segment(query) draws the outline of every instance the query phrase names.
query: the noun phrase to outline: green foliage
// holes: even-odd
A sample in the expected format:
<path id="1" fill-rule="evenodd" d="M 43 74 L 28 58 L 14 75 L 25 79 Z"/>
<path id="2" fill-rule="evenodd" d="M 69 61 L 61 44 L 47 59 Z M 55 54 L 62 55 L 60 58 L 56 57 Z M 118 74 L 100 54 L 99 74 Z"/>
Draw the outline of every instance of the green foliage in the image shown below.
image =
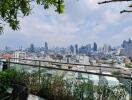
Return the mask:
<path id="1" fill-rule="evenodd" d="M 14 30 L 18 30 L 19 28 L 19 22 L 20 24 L 19 17 L 29 16 L 28 15 L 30 14 L 33 7 L 32 6 L 32 2 L 34 2 L 38 5 L 40 5 L 44 6 L 44 9 L 49 9 L 49 7 L 54 6 L 55 8 L 55 12 L 58 12 L 60 14 L 64 12 L 64 1 L 62 0 L 0 0 L 0 34 L 3 30 L 3 27 L 5 23 L 8 23 L 10 27 Z"/>
<path id="2" fill-rule="evenodd" d="M 111 87 L 107 85 L 101 86 L 96 86 L 96 89 L 95 87 L 97 94 L 96 99 L 94 100 L 126 100 L 126 94 L 125 87 L 123 85 L 119 84 L 119 85 Z"/>
<path id="3" fill-rule="evenodd" d="M 11 71 L 2 71 L 4 72 L 0 72 L 0 97 L 4 95 L 7 89 L 11 83 L 11 79 L 14 77 L 14 73 Z"/>
<path id="4" fill-rule="evenodd" d="M 61 77 L 57 75 L 50 77 L 45 77 L 47 76 L 43 77 L 42 86 L 41 91 L 40 89 L 39 95 L 50 100 L 56 100 L 54 99 L 59 100 L 73 100 L 72 94 L 71 93 L 71 89 L 67 83 L 66 85 L 66 81 L 63 80 L 62 77 Z"/>
<path id="5" fill-rule="evenodd" d="M 12 71 L 0 72 L 0 92 L 1 94 L 6 91 L 10 84 L 10 80 L 14 79 L 17 83 L 18 82 L 26 83 L 29 89 L 30 93 L 40 96 L 49 100 L 126 100 L 126 91 L 124 86 L 119 84 L 120 85 L 115 86 L 111 87 L 113 86 L 103 85 L 105 86 L 94 85 L 92 81 L 88 80 L 77 80 L 63 79 L 63 77 L 59 75 L 53 75 L 51 76 L 47 75 L 44 71 L 44 73 L 40 70 L 33 71 L 31 72 L 27 72 L 23 70 L 21 71 Z"/>
<path id="6" fill-rule="evenodd" d="M 132 68 L 132 64 L 126 64 L 125 66 L 128 68 Z"/>
<path id="7" fill-rule="evenodd" d="M 28 72 L 24 70 L 19 71 L 21 70 L 17 71 L 16 70 L 14 80 L 17 82 L 25 83 L 28 87 L 30 92 L 31 93 L 36 95 L 38 92 L 40 88 L 39 85 L 40 87 L 39 83 L 40 85 L 39 80 L 39 75 L 40 75 L 39 71 L 34 71 L 31 73 Z"/>
<path id="8" fill-rule="evenodd" d="M 116 71 L 112 71 L 111 74 L 114 75 L 120 75 L 121 74 L 120 70 Z"/>
<path id="9" fill-rule="evenodd" d="M 88 82 L 83 81 L 83 82 L 80 83 L 79 81 L 75 83 L 73 87 L 74 88 L 73 91 L 73 95 L 74 93 L 73 97 L 78 97 L 75 99 L 80 100 L 80 99 L 83 100 L 94 100 L 95 99 L 94 94 L 94 87 L 93 82 L 89 80 Z"/>

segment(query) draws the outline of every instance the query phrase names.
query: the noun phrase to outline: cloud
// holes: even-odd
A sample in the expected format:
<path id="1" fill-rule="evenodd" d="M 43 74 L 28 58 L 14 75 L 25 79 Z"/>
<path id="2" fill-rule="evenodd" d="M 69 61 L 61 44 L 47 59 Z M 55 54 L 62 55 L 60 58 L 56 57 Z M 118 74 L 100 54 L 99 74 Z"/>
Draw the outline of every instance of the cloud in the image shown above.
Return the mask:
<path id="1" fill-rule="evenodd" d="M 98 10 L 102 7 L 98 5 L 99 0 L 83 0 L 81 1 L 85 3 L 82 4 L 86 4 L 87 8 L 88 9 L 89 9 L 93 11 Z"/>
<path id="2" fill-rule="evenodd" d="M 106 22 L 104 23 L 111 24 L 117 24 L 121 18 L 121 14 L 120 16 L 119 13 L 111 11 L 108 11 L 104 13 L 104 19 Z"/>
<path id="3" fill-rule="evenodd" d="M 126 14 L 121 15 L 119 12 L 123 9 L 125 5 L 121 3 L 112 4 L 100 5 L 96 4 L 101 0 L 65 0 L 65 13 L 60 15 L 54 12 L 53 8 L 52 8 L 48 10 L 43 10 L 43 7 L 38 6 L 34 8 L 33 13 L 29 16 L 22 19 L 21 20 L 21 28 L 20 30 L 15 32 L 10 30 L 8 27 L 5 32 L 0 38 L 2 45 L 3 46 L 7 45 L 17 47 L 23 44 L 26 48 L 30 43 L 35 43 L 36 46 L 42 46 L 46 40 L 51 46 L 68 46 L 68 45 L 77 43 L 82 44 L 86 44 L 96 42 L 99 44 L 103 44 L 106 43 L 114 45 L 119 45 L 122 40 L 131 37 L 131 24 L 132 18 L 131 20 L 132 15 Z"/>

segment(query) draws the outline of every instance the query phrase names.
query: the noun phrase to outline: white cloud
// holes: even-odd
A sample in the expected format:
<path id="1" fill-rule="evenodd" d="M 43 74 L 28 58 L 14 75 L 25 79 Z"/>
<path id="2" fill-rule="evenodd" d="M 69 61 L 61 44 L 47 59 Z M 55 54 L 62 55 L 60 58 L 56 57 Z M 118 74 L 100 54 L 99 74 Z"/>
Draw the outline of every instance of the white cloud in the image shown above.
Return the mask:
<path id="1" fill-rule="evenodd" d="M 120 33 L 118 33 L 112 36 L 111 41 L 112 39 L 113 43 L 121 44 L 123 40 L 126 40 L 132 37 L 132 27 L 126 27 L 123 29 L 121 29 Z"/>
<path id="2" fill-rule="evenodd" d="M 124 7 L 124 4 L 120 6 L 120 3 L 114 4 L 99 5 L 97 4 L 99 0 L 65 0 L 66 5 L 65 6 L 65 13 L 61 15 L 57 14 L 52 10 L 54 9 L 45 10 L 44 11 L 42 7 L 37 7 L 33 12 L 33 14 L 21 20 L 21 30 L 14 32 L 13 32 L 8 29 L 7 33 L 1 37 L 1 40 L 4 40 L 2 44 L 9 45 L 25 45 L 23 44 L 27 45 L 27 43 L 37 43 L 35 44 L 39 45 L 43 44 L 46 41 L 52 45 L 65 45 L 77 43 L 85 43 L 83 44 L 91 43 L 95 41 L 98 41 L 98 43 L 104 43 L 102 42 L 112 43 L 112 41 L 114 45 L 117 44 L 123 39 L 131 36 L 131 26 L 130 28 L 127 26 L 123 24 L 127 22 L 129 23 L 131 22 L 131 18 L 130 20 L 131 15 L 122 15 L 118 12 Z M 17 43 L 18 40 L 22 40 L 18 42 Z M 117 29 L 115 32 L 115 28 Z M 10 33 L 10 35 L 6 35 Z M 16 41 L 15 43 L 13 42 Z"/>
<path id="3" fill-rule="evenodd" d="M 98 9 L 102 6 L 98 5 L 99 0 L 82 0 L 79 2 L 85 2 L 82 4 L 86 4 L 87 8 L 88 9 L 93 11 L 96 10 L 100 10 Z"/>
<path id="4" fill-rule="evenodd" d="M 110 11 L 106 11 L 104 14 L 104 19 L 106 22 L 104 23 L 109 24 L 118 24 L 119 20 L 120 22 L 121 16 L 118 12 Z"/>

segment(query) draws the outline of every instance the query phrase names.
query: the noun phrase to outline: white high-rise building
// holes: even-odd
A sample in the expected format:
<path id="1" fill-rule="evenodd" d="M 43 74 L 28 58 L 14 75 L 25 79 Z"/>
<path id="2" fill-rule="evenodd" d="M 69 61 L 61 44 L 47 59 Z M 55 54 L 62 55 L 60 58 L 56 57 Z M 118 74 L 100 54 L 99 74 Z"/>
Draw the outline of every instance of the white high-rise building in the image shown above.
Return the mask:
<path id="1" fill-rule="evenodd" d="M 20 51 L 15 51 L 13 54 L 13 58 L 17 58 L 13 60 L 16 62 L 20 62 L 21 60 L 19 59 L 25 59 L 26 57 L 26 52 Z"/>
<path id="2" fill-rule="evenodd" d="M 98 49 L 98 52 L 105 54 L 107 54 L 109 51 L 109 45 L 104 44 L 104 46 Z"/>
<path id="3" fill-rule="evenodd" d="M 104 43 L 103 49 L 103 53 L 106 54 L 109 52 L 109 46 L 105 44 Z"/>

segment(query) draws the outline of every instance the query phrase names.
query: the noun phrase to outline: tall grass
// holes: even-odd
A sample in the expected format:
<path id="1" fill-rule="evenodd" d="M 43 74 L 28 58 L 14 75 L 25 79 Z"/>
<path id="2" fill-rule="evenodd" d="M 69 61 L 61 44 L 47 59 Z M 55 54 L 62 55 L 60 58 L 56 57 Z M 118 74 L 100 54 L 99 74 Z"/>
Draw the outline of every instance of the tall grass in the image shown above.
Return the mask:
<path id="1" fill-rule="evenodd" d="M 124 86 L 122 85 L 111 87 L 107 85 L 103 85 L 99 86 L 100 85 L 94 85 L 92 81 L 90 80 L 86 81 L 80 80 L 73 80 L 65 79 L 60 75 L 51 75 L 45 74 L 41 71 L 36 71 L 28 72 L 24 70 L 19 71 L 15 71 L 11 70 L 7 72 L 0 72 L 0 95 L 2 95 L 2 92 L 7 90 L 6 89 L 9 87 L 10 83 L 10 80 L 15 80 L 15 82 L 20 82 L 24 83 L 28 86 L 30 93 L 40 96 L 49 100 L 126 100 L 126 91 Z"/>

